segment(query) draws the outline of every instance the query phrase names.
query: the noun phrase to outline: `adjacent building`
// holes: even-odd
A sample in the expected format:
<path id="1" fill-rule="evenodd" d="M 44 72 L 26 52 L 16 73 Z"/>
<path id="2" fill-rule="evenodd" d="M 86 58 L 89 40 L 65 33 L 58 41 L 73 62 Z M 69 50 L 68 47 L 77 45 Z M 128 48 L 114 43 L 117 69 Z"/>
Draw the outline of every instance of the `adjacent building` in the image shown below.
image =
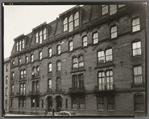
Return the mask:
<path id="1" fill-rule="evenodd" d="M 6 58 L 5 60 L 4 58 L 4 70 L 3 68 L 4 72 L 4 80 L 3 78 L 4 82 L 3 80 L 4 86 L 4 91 L 3 89 L 4 93 L 4 109 L 6 113 L 9 112 L 9 98 L 10 100 L 9 94 L 10 88 L 9 90 L 10 84 L 10 58 Z"/>
<path id="2" fill-rule="evenodd" d="M 142 3 L 127 4 L 127 3 L 120 4 L 113 3 L 115 4 L 107 4 L 76 6 L 60 14 L 58 18 L 50 23 L 44 23 L 32 29 L 30 33 L 26 35 L 23 34 L 14 39 L 14 46 L 12 50 L 11 57 L 10 98 L 10 112 L 15 113 L 42 114 L 46 108 L 49 112 L 53 107 L 57 110 L 64 110 L 73 111 L 79 114 L 92 114 L 100 116 L 133 116 L 146 115 L 146 86 L 147 82 L 146 71 L 146 40 L 147 42 L 146 33 L 146 5 Z"/>

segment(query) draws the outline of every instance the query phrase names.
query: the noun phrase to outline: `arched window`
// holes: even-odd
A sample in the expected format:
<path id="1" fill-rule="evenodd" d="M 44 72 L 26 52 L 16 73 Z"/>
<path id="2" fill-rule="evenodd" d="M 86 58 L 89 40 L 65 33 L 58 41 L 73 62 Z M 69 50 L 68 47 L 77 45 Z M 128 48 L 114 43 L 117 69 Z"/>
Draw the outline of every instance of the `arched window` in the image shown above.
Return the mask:
<path id="1" fill-rule="evenodd" d="M 73 41 L 70 41 L 69 44 L 69 51 L 72 51 L 73 49 Z"/>
<path id="2" fill-rule="evenodd" d="M 26 65 L 27 64 L 29 60 L 27 55 L 25 58 Z"/>
<path id="3" fill-rule="evenodd" d="M 74 16 L 74 25 L 75 27 L 79 26 L 79 12 L 76 12 Z"/>
<path id="4" fill-rule="evenodd" d="M 69 18 L 69 32 L 73 31 L 73 16 L 72 14 Z"/>
<path id="5" fill-rule="evenodd" d="M 18 63 L 20 66 L 21 62 L 21 58 L 20 57 Z"/>
<path id="6" fill-rule="evenodd" d="M 57 61 L 57 71 L 61 71 L 61 61 Z"/>
<path id="7" fill-rule="evenodd" d="M 94 33 L 93 34 L 93 44 L 97 44 L 98 42 L 98 33 L 96 32 Z"/>
<path id="8" fill-rule="evenodd" d="M 24 69 L 24 78 L 26 78 L 26 69 Z"/>
<path id="9" fill-rule="evenodd" d="M 73 68 L 78 68 L 78 58 L 77 57 L 73 57 L 72 62 L 73 62 L 72 66 L 73 64 Z"/>
<path id="10" fill-rule="evenodd" d="M 34 60 L 34 57 L 32 53 L 31 58 L 31 62 L 35 61 Z"/>
<path id="11" fill-rule="evenodd" d="M 111 39 L 118 37 L 117 36 L 117 26 L 113 26 L 112 28 L 111 26 Z"/>
<path id="12" fill-rule="evenodd" d="M 57 48 L 57 54 L 61 54 L 61 45 L 58 45 Z"/>
<path id="13" fill-rule="evenodd" d="M 42 60 L 42 51 L 40 51 L 39 54 L 39 60 Z"/>
<path id="14" fill-rule="evenodd" d="M 48 72 L 52 72 L 52 63 L 49 63 L 48 66 Z"/>
<path id="15" fill-rule="evenodd" d="M 67 32 L 67 17 L 66 17 L 63 22 L 64 33 L 66 30 Z"/>
<path id="16" fill-rule="evenodd" d="M 21 75 L 20 77 L 22 80 L 23 76 L 23 70 L 20 71 Z"/>
<path id="17" fill-rule="evenodd" d="M 49 51 L 49 57 L 53 56 L 52 55 L 52 48 L 49 48 L 48 53 Z"/>
<path id="18" fill-rule="evenodd" d="M 84 36 L 82 39 L 82 40 L 83 45 L 82 43 L 83 47 L 86 47 L 88 43 L 87 42 L 87 36 Z"/>

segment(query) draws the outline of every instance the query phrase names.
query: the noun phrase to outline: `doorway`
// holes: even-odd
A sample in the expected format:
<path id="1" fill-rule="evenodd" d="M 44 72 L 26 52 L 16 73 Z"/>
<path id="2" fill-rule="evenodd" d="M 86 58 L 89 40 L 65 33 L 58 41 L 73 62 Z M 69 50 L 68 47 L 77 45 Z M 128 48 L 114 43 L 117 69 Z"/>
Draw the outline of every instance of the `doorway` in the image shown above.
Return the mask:
<path id="1" fill-rule="evenodd" d="M 47 99 L 48 105 L 48 111 L 52 111 L 52 105 L 53 107 L 52 101 L 52 97 L 48 97 Z"/>
<path id="2" fill-rule="evenodd" d="M 56 111 L 61 111 L 62 107 L 62 100 L 61 96 L 57 96 L 56 99 Z"/>

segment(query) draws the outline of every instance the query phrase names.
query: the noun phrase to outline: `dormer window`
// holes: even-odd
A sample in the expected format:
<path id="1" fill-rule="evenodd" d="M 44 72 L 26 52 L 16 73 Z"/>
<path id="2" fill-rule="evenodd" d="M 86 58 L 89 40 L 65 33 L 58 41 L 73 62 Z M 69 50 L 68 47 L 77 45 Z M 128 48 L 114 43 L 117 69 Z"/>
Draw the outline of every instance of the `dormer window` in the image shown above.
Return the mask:
<path id="1" fill-rule="evenodd" d="M 40 32 L 40 39 L 39 40 L 41 41 L 39 41 L 41 45 L 42 41 L 42 29 Z"/>
<path id="2" fill-rule="evenodd" d="M 44 28 L 43 35 L 43 39 L 46 40 L 46 28 Z"/>
<path id="3" fill-rule="evenodd" d="M 19 43 L 19 47 L 20 49 L 19 50 L 21 51 L 21 40 Z"/>
<path id="4" fill-rule="evenodd" d="M 66 17 L 63 22 L 64 33 L 66 30 L 67 32 L 67 17 Z"/>
<path id="5" fill-rule="evenodd" d="M 18 41 L 16 44 L 16 49 L 18 52 Z"/>
<path id="6" fill-rule="evenodd" d="M 22 41 L 22 48 L 24 48 L 24 38 Z"/>
<path id="7" fill-rule="evenodd" d="M 69 32 L 73 31 L 73 16 L 72 14 L 69 18 Z"/>
<path id="8" fill-rule="evenodd" d="M 110 15 L 112 15 L 116 13 L 117 11 L 117 5 L 110 5 Z"/>
<path id="9" fill-rule="evenodd" d="M 75 27 L 79 26 L 79 12 L 76 12 L 74 16 L 74 25 Z"/>
<path id="10" fill-rule="evenodd" d="M 38 31 L 36 34 L 36 43 L 38 43 Z"/>

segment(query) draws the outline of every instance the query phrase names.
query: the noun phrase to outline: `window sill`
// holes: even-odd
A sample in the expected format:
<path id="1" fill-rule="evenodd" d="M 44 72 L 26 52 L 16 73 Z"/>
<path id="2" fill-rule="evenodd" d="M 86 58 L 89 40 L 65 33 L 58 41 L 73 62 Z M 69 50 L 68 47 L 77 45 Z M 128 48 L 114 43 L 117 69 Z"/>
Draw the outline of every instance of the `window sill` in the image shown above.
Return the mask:
<path id="1" fill-rule="evenodd" d="M 137 87 L 145 87 L 145 84 L 144 83 L 138 84 L 132 83 L 131 86 L 132 88 Z"/>
<path id="2" fill-rule="evenodd" d="M 71 109 L 75 111 L 76 110 L 78 109 Z"/>
<path id="3" fill-rule="evenodd" d="M 115 66 L 115 65 L 112 60 L 111 62 L 109 62 L 98 64 L 97 65 L 95 68 L 96 69 L 102 68 L 106 67 Z"/>
<path id="4" fill-rule="evenodd" d="M 132 30 L 130 34 L 132 35 L 138 33 L 142 31 L 142 29 L 139 30 L 134 32 Z"/>
<path id="5" fill-rule="evenodd" d="M 116 111 L 114 110 L 108 110 L 106 111 L 112 112 Z"/>
<path id="6" fill-rule="evenodd" d="M 144 113 L 146 111 L 135 111 L 133 112 L 140 113 Z"/>
<path id="7" fill-rule="evenodd" d="M 132 58 L 142 58 L 142 55 L 134 55 L 136 56 L 132 56 Z"/>
<path id="8" fill-rule="evenodd" d="M 86 110 L 84 109 L 78 109 L 81 110 Z"/>
<path id="9" fill-rule="evenodd" d="M 70 73 L 74 73 L 83 71 L 87 71 L 83 68 L 75 68 L 77 69 L 72 69 Z"/>
<path id="10" fill-rule="evenodd" d="M 103 109 L 96 109 L 99 111 L 106 111 Z"/>
<path id="11" fill-rule="evenodd" d="M 111 41 L 114 40 L 118 39 L 118 36 L 114 38 L 110 38 Z"/>

